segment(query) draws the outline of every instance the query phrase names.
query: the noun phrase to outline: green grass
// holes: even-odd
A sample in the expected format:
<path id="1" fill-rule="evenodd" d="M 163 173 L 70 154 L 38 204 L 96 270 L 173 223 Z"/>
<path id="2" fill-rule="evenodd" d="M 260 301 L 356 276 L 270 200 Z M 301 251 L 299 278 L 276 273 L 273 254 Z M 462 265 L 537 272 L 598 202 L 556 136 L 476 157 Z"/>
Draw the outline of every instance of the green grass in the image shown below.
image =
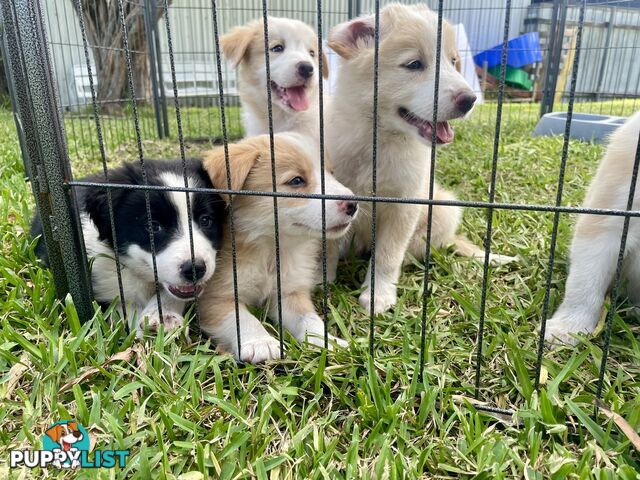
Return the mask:
<path id="1" fill-rule="evenodd" d="M 351 340 L 348 350 L 327 353 L 299 346 L 287 339 L 287 359 L 263 367 L 239 366 L 228 357 L 216 354 L 210 343 L 194 334 L 187 343 L 177 335 L 156 337 L 139 345 L 120 325 L 110 326 L 101 311 L 87 324 L 79 324 L 71 299 L 56 301 L 51 274 L 38 265 L 27 232 L 33 201 L 24 174 L 11 113 L 0 112 L 1 195 L 0 216 L 3 254 L 0 263 L 0 478 L 45 478 L 43 471 L 9 471 L 5 463 L 12 448 L 39 448 L 45 427 L 60 419 L 73 418 L 89 428 L 98 448 L 130 449 L 131 455 L 125 471 L 83 471 L 77 478 L 452 478 L 639 478 L 640 456 L 618 426 L 601 414 L 590 419 L 603 344 L 602 335 L 583 340 L 579 346 L 545 353 L 544 366 L 549 375 L 539 395 L 532 390 L 553 214 L 519 211 L 496 211 L 491 249 L 523 258 L 519 264 L 491 270 L 487 302 L 480 398 L 492 406 L 516 410 L 514 421 L 499 421 L 473 407 L 482 264 L 436 250 L 430 275 L 424 382 L 416 380 L 420 340 L 423 266 L 417 263 L 406 268 L 400 283 L 398 308 L 375 319 L 375 357 L 368 356 L 369 318 L 357 303 L 357 291 L 365 270 L 364 260 L 341 265 L 338 283 L 330 287 L 331 331 Z M 499 152 L 496 201 L 547 204 L 554 203 L 562 145 L 560 138 L 531 138 L 539 106 L 507 104 L 504 111 Z M 456 142 L 438 153 L 439 182 L 455 190 L 461 199 L 487 200 L 495 123 L 495 104 L 479 107 L 471 119 L 456 126 Z M 637 432 L 640 428 L 640 326 L 624 305 L 614 318 L 610 358 L 605 378 L 604 403 L 622 416 Z M 564 204 L 579 205 L 602 148 L 571 141 L 567 166 Z M 94 127 L 89 117 L 66 120 L 74 175 L 101 169 Z M 114 117 L 106 135 L 109 165 L 137 157 L 132 126 Z M 551 300 L 553 309 L 560 303 L 566 273 L 566 256 L 574 218 L 562 214 Z M 215 137 L 220 134 L 216 111 L 187 109 L 184 132 L 191 137 Z M 175 157 L 180 154 L 176 140 L 155 140 L 153 119 L 144 111 L 144 154 L 149 157 Z M 486 210 L 466 209 L 463 230 L 480 245 L 486 230 Z M 625 114 L 637 108 L 630 102 L 576 105 L 579 110 Z M 130 361 L 105 362 L 114 354 L 134 348 Z M 189 142 L 188 155 L 200 154 L 209 145 Z M 93 367 L 98 371 L 68 388 L 61 388 Z"/>

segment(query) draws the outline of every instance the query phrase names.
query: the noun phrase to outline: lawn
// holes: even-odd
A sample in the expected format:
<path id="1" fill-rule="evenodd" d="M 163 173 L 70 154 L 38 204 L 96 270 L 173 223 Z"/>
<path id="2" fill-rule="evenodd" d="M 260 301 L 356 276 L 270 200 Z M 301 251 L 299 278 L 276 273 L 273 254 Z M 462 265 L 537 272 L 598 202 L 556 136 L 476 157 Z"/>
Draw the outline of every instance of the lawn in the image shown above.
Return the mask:
<path id="1" fill-rule="evenodd" d="M 577 478 L 640 478 L 640 455 L 620 427 L 601 410 L 594 416 L 594 396 L 603 347 L 602 332 L 576 346 L 545 353 L 543 387 L 535 393 L 533 383 L 553 214 L 502 210 L 495 212 L 492 250 L 523 258 L 518 264 L 490 270 L 479 400 L 490 406 L 516 411 L 514 416 L 492 415 L 477 409 L 474 394 L 482 264 L 444 250 L 433 252 L 430 272 L 424 379 L 418 380 L 424 266 L 416 262 L 406 268 L 399 285 L 399 306 L 374 320 L 375 355 L 368 356 L 369 318 L 356 299 L 365 268 L 364 259 L 341 264 L 337 285 L 330 286 L 330 331 L 350 340 L 349 348 L 329 353 L 300 346 L 286 338 L 287 358 L 264 366 L 239 365 L 227 356 L 217 354 L 210 342 L 194 333 L 187 342 L 178 333 L 137 342 L 120 324 L 110 325 L 100 310 L 89 323 L 79 323 L 72 300 L 56 300 L 51 274 L 37 262 L 27 230 L 34 203 L 25 176 L 11 112 L 0 112 L 0 225 L 3 253 L 0 262 L 0 478 L 46 478 L 54 471 L 7 469 L 9 449 L 40 448 L 44 429 L 60 419 L 74 419 L 87 427 L 98 449 L 129 449 L 131 454 L 124 470 L 83 470 L 76 478 L 250 478 Z M 496 202 L 554 204 L 563 139 L 531 137 L 539 106 L 507 104 L 504 111 L 497 175 Z M 456 125 L 456 142 L 438 153 L 438 181 L 456 191 L 460 199 L 487 201 L 495 124 L 495 104 L 478 107 L 471 120 Z M 603 403 L 636 431 L 640 429 L 640 325 L 624 303 L 614 317 L 610 357 L 604 380 Z M 94 125 L 88 116 L 68 115 L 66 123 L 74 176 L 101 169 Z M 579 205 L 602 151 L 600 146 L 571 141 L 567 166 L 564 205 Z M 183 111 L 188 155 L 196 156 L 211 145 L 202 139 L 219 139 L 220 132 L 216 110 L 194 109 Z M 131 121 L 116 117 L 104 121 L 109 165 L 137 157 Z M 557 308 L 563 291 L 573 216 L 561 215 L 550 307 Z M 157 140 L 152 117 L 143 111 L 143 147 L 147 158 L 179 156 L 174 123 L 171 140 Z M 465 210 L 463 230 L 480 245 L 486 233 L 486 209 Z M 622 114 L 636 110 L 635 101 L 577 105 L 578 110 Z M 230 110 L 232 136 L 238 134 L 238 110 Z"/>

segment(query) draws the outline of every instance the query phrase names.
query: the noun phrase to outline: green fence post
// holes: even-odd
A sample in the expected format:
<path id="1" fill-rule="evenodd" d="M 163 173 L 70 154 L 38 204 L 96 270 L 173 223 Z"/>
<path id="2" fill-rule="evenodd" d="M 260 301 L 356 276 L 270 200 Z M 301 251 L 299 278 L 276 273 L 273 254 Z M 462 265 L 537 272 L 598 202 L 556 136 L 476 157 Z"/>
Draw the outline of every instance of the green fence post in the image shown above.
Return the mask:
<path id="1" fill-rule="evenodd" d="M 58 296 L 63 297 L 68 292 L 72 295 L 80 318 L 87 321 L 93 314 L 91 282 L 81 232 L 80 220 L 74 194 L 65 184 L 72 179 L 64 127 L 51 67 L 42 8 L 40 0 L 0 0 L 4 27 L 10 59 L 8 66 L 15 88 L 17 105 L 16 114 L 24 136 L 24 147 L 23 156 L 30 160 L 32 184 L 39 213 L 42 220 L 45 240 Z"/>

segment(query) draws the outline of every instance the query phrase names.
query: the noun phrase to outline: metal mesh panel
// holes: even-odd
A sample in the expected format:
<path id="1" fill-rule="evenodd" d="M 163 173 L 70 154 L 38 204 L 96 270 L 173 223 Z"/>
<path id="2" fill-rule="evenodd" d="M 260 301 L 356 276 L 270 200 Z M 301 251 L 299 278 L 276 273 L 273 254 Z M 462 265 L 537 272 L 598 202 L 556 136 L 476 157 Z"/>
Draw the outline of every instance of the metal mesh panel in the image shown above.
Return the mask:
<path id="1" fill-rule="evenodd" d="M 474 382 L 472 389 L 476 397 L 491 401 L 489 388 L 483 385 L 483 367 L 486 362 L 486 323 L 493 275 L 490 259 L 497 211 L 553 213 L 534 378 L 536 389 L 540 386 L 546 319 L 550 314 L 561 213 L 621 216 L 624 221 L 603 345 L 603 354 L 594 394 L 601 397 L 630 221 L 640 215 L 633 207 L 640 153 L 636 153 L 626 210 L 564 206 L 565 185 L 574 112 L 592 111 L 587 100 L 604 99 L 597 107 L 601 114 L 635 110 L 640 87 L 634 57 L 640 37 L 640 11 L 605 10 L 605 6 L 568 5 L 565 0 L 538 6 L 515 0 L 497 1 L 480 10 L 473 2 L 430 2 L 438 17 L 433 124 L 437 124 L 443 23 L 446 17 L 464 24 L 468 35 L 478 36 L 486 22 L 500 23 L 500 59 L 495 88 L 482 88 L 488 108 L 468 122 L 491 129 L 493 137 L 487 198 L 463 200 L 436 200 L 433 195 L 439 150 L 436 129 L 432 129 L 429 185 L 429 198 L 398 198 L 378 194 L 379 142 L 378 132 L 380 11 L 386 2 L 296 2 L 254 2 L 248 6 L 237 6 L 238 2 L 149 0 L 139 3 L 117 0 L 119 43 L 110 46 L 92 44 L 90 29 L 103 28 L 85 19 L 82 0 L 68 2 L 1 0 L 5 29 L 14 35 L 7 40 L 13 74 L 30 78 L 18 96 L 16 110 L 23 122 L 27 141 L 25 152 L 33 163 L 34 189 L 40 191 L 38 207 L 45 222 L 45 234 L 60 292 L 71 291 L 87 317 L 91 315 L 90 286 L 74 190 L 103 188 L 107 192 L 121 302 L 126 317 L 127 293 L 123 287 L 111 194 L 116 189 L 138 189 L 145 192 L 146 219 L 150 237 L 158 309 L 162 317 L 149 191 L 184 192 L 187 204 L 191 260 L 196 265 L 190 193 L 231 194 L 229 202 L 237 347 L 240 353 L 242 343 L 240 322 L 234 196 L 272 197 L 275 247 L 276 322 L 282 358 L 285 354 L 282 312 L 281 231 L 278 200 L 299 197 L 322 203 L 321 274 L 321 310 L 324 322 L 324 348 L 328 348 L 331 295 L 327 280 L 326 200 L 349 200 L 372 203 L 371 256 L 375 260 L 379 203 L 425 205 L 428 211 L 424 272 L 421 288 L 419 347 L 414 370 L 419 381 L 424 381 L 430 308 L 438 309 L 431 294 L 431 221 L 434 206 L 455 206 L 486 211 L 483 265 L 475 345 L 469 345 Z M 277 191 L 267 15 L 296 17 L 316 27 L 318 51 L 331 27 L 362 12 L 375 14 L 373 88 L 372 173 L 370 194 L 349 196 L 327 195 L 325 189 L 323 93 L 331 86 L 319 82 L 321 194 L 297 194 Z M 232 190 L 228 143 L 242 136 L 236 77 L 221 57 L 219 36 L 236 25 L 258 18 L 263 20 L 264 35 L 272 191 Z M 508 123 L 537 117 L 541 98 L 543 112 L 566 107 L 567 112 L 562 147 L 555 153 L 560 162 L 554 202 L 544 203 L 517 202 L 498 191 L 501 171 L 502 128 Z M 507 80 L 509 41 L 517 34 L 540 29 L 545 26 L 544 60 L 535 67 L 537 82 L 526 98 L 516 98 Z M 228 183 L 224 188 L 208 189 L 189 185 L 186 160 L 191 147 L 221 143 L 224 149 Z M 145 161 L 160 139 L 174 141 L 183 167 L 183 187 L 148 185 Z M 125 86 L 122 98 L 102 100 L 96 59 L 97 51 L 115 49 L 125 65 Z M 143 175 L 142 185 L 113 184 L 108 171 L 117 163 L 119 150 L 126 150 L 139 162 Z M 376 261 L 371 262 L 368 353 L 375 358 L 377 351 L 375 300 Z M 128 15 L 141 15 L 144 51 L 130 48 L 132 23 Z M 71 173 L 88 169 L 101 166 L 104 182 L 73 180 Z M 140 61 L 150 70 L 149 84 L 140 84 L 135 71 Z M 66 146 L 65 127 L 73 132 L 75 144 Z M 136 90 L 142 86 L 150 91 L 143 95 Z M 494 38 L 482 38 L 493 47 Z M 115 114 L 110 104 L 121 105 Z M 487 75 L 486 65 L 480 75 Z"/>

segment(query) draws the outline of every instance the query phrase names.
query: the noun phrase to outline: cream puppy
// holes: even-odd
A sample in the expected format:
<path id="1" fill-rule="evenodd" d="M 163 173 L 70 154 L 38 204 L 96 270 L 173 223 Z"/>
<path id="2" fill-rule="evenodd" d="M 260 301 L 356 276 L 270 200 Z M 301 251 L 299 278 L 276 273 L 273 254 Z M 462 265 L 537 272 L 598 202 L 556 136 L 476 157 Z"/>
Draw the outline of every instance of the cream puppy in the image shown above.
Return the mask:
<path id="1" fill-rule="evenodd" d="M 425 6 L 392 4 L 381 10 L 380 19 L 377 168 L 377 194 L 381 196 L 404 197 L 428 197 L 434 92 L 437 31 L 437 16 Z M 329 46 L 343 58 L 327 121 L 327 150 L 335 168 L 336 178 L 358 194 L 370 195 L 372 179 L 373 81 L 374 75 L 374 16 L 369 15 L 336 26 L 330 33 Z M 382 312 L 397 303 L 396 284 L 407 249 L 418 258 L 424 258 L 427 208 L 422 206 L 379 203 L 377 209 L 377 247 L 374 259 L 376 272 L 375 312 Z M 458 59 L 453 28 L 445 22 L 443 31 L 438 100 L 438 119 L 435 128 L 438 143 L 445 144 L 453 140 L 454 133 L 448 121 L 465 116 L 474 106 L 476 96 L 456 68 Z M 460 254 L 483 258 L 484 252 L 464 238 L 455 235 L 461 216 L 461 208 L 436 206 L 433 210 L 432 243 L 436 248 L 454 242 Z M 355 242 L 358 252 L 369 251 L 371 240 L 371 205 L 366 203 L 354 227 Z M 367 307 L 370 301 L 370 265 L 360 298 L 362 306 Z M 435 185 L 434 199 L 454 200 L 453 194 Z M 510 257 L 492 256 L 492 261 L 509 261 Z M 330 262 L 333 266 L 337 261 L 334 255 Z"/>
<path id="2" fill-rule="evenodd" d="M 319 52 L 317 46 L 317 36 L 313 29 L 301 21 L 283 18 L 268 17 L 270 73 L 274 132 L 292 131 L 302 133 L 317 141 L 319 120 L 318 101 L 319 62 L 322 62 L 323 77 L 328 78 L 328 67 L 327 60 L 323 52 Z M 243 109 L 243 121 L 247 137 L 269 133 L 268 116 L 268 107 L 263 20 L 259 19 L 235 28 L 229 33 L 220 38 L 220 43 L 223 53 L 239 71 L 239 91 Z"/>
<path id="3" fill-rule="evenodd" d="M 597 325 L 607 292 L 611 286 L 615 274 L 619 252 L 624 218 L 617 216 L 591 215 L 579 215 L 570 252 L 570 268 L 564 300 L 556 312 L 546 325 L 545 338 L 548 343 L 577 343 L 574 333 L 591 333 Z M 626 209 L 630 190 L 630 181 L 638 146 L 640 133 L 640 112 L 637 112 L 611 136 L 607 149 L 587 193 L 584 204 L 584 208 Z M 640 305 L 640 223 L 637 218 L 631 218 L 629 227 L 622 273 L 628 296 L 634 304 Z M 635 191 L 633 210 L 640 209 L 640 186 Z"/>
<path id="4" fill-rule="evenodd" d="M 279 342 L 269 334 L 257 318 L 246 307 L 268 305 L 270 319 L 277 320 L 277 301 L 273 201 L 272 197 L 262 196 L 235 195 L 233 211 L 236 235 L 238 287 L 240 318 L 240 349 L 238 349 L 232 269 L 232 245 L 228 226 L 223 248 L 219 254 L 216 271 L 201 298 L 201 328 L 215 339 L 220 349 L 228 352 L 241 361 L 256 363 L 280 357 Z M 307 340 L 312 344 L 323 345 L 324 323 L 315 311 L 310 294 L 314 283 L 322 231 L 321 201 L 316 199 L 278 198 L 282 316 L 283 326 L 300 342 Z M 320 159 L 315 149 L 309 147 L 306 137 L 293 133 L 275 134 L 275 154 L 277 191 L 313 194 L 320 193 Z M 229 156 L 232 190 L 272 191 L 272 180 L 269 136 L 263 135 L 229 145 Z M 357 214 L 358 203 L 348 201 L 326 200 L 326 225 L 328 238 L 337 238 L 345 234 Z M 204 164 L 215 186 L 226 188 L 227 180 L 224 150 L 220 147 L 206 158 Z M 326 194 L 346 196 L 353 193 L 327 172 L 325 176 Z M 330 335 L 331 341 L 343 345 L 344 341 Z"/>

